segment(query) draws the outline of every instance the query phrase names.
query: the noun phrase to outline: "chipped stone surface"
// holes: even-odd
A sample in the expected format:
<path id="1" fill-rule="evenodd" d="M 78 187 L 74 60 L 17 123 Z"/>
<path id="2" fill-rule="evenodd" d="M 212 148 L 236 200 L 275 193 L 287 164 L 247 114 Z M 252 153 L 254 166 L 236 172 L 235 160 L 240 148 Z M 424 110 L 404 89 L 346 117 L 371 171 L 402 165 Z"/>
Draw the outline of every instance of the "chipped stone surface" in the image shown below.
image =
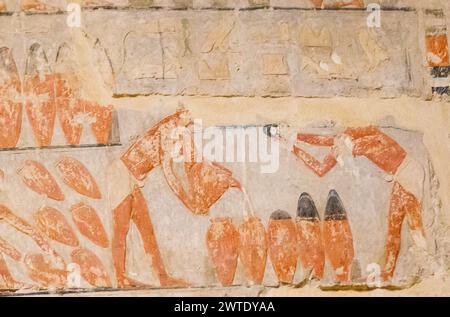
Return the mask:
<path id="1" fill-rule="evenodd" d="M 66 26 L 65 1 L 0 1 L 0 168 L 0 289 L 10 293 L 76 289 L 90 291 L 136 287 L 181 288 L 156 294 L 262 296 L 336 294 L 352 295 L 354 290 L 372 290 L 368 295 L 395 295 L 410 294 L 448 295 L 447 288 L 436 294 L 436 284 L 445 286 L 449 275 L 450 175 L 447 167 L 450 156 L 450 119 L 448 101 L 448 2 L 432 0 L 427 7 L 416 1 L 381 1 L 382 28 L 367 28 L 367 1 L 199 1 L 76 1 L 83 5 L 81 29 Z M 260 172 L 268 162 L 174 162 L 169 154 L 174 151 L 171 132 L 195 119 L 202 119 L 202 132 L 247 132 L 256 127 L 265 132 L 257 136 L 260 147 L 279 136 L 283 139 L 274 173 Z M 275 288 L 281 283 L 303 286 L 299 289 Z"/>

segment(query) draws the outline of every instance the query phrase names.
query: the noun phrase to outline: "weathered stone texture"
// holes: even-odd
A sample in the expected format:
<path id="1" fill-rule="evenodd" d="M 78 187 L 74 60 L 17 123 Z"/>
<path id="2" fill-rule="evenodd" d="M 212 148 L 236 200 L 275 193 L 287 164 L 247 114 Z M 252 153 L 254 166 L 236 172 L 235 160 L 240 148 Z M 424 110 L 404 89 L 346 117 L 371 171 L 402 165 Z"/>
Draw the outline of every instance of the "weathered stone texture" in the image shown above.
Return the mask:
<path id="1" fill-rule="evenodd" d="M 382 1 L 381 28 L 367 27 L 367 1 L 348 1 L 336 8 L 336 1 L 241 0 L 145 1 L 106 1 L 92 5 L 82 0 L 81 28 L 67 26 L 66 1 L 20 2 L 0 0 L 0 278 L 0 289 L 10 292 L 29 290 L 128 288 L 138 286 L 169 288 L 203 287 L 207 290 L 219 286 L 263 285 L 249 290 L 265 296 L 284 291 L 266 289 L 281 283 L 304 285 L 296 294 L 316 294 L 325 290 L 387 288 L 382 295 L 395 295 L 394 288 L 433 294 L 430 281 L 444 284 L 449 275 L 450 177 L 448 167 L 450 148 L 448 26 L 446 1 L 433 1 L 426 7 L 415 1 Z M 261 151 L 271 139 L 282 138 L 276 169 L 268 174 L 260 172 L 270 162 L 222 162 L 174 162 L 173 129 L 185 127 L 194 119 L 201 119 L 205 143 L 215 135 L 260 131 L 255 140 Z M 246 154 L 251 157 L 252 144 L 246 144 Z"/>
<path id="2" fill-rule="evenodd" d="M 236 17 L 233 13 L 221 12 L 197 12 L 121 11 L 116 12 L 89 12 L 84 15 L 84 22 L 88 27 L 87 36 L 101 39 L 108 51 L 117 80 L 117 94 L 141 94 L 156 93 L 178 95 L 220 95 L 231 96 L 276 95 L 309 96 L 355 95 L 362 96 L 377 94 L 383 97 L 390 97 L 405 94 L 416 96 L 421 93 L 422 83 L 420 52 L 417 41 L 418 31 L 414 26 L 418 17 L 413 13 L 402 13 L 406 25 L 411 25 L 406 33 L 396 21 L 400 12 L 385 12 L 386 31 L 366 30 L 364 13 L 348 13 L 336 27 L 336 20 L 331 12 L 312 13 L 300 11 L 267 13 L 263 11 L 242 12 Z M 46 17 L 45 29 L 63 28 L 64 16 Z M 58 44 L 69 40 L 68 34 L 56 32 L 53 38 L 59 40 L 50 44 L 56 52 Z M 25 28 L 31 27 L 45 18 L 37 16 L 28 18 Z M 45 43 L 45 33 L 29 35 L 34 40 L 41 36 Z M 14 25 L 15 17 L 5 18 L 5 24 Z M 111 30 L 110 34 L 102 34 L 103 26 Z M 357 37 L 348 37 L 348 32 L 355 32 L 356 27 Z M 274 55 L 278 55 L 278 65 L 267 65 L 275 62 Z M 398 33 L 405 37 L 398 41 Z"/>

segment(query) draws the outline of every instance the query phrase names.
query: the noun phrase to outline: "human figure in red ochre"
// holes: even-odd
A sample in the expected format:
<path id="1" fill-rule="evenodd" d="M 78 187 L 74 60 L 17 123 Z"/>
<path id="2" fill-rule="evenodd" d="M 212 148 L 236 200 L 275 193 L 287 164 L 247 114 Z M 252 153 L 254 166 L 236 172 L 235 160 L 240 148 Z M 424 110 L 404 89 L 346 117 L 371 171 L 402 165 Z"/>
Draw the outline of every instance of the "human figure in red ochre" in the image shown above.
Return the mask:
<path id="1" fill-rule="evenodd" d="M 384 280 L 390 280 L 393 276 L 400 249 L 401 229 L 404 218 L 408 215 L 408 222 L 412 237 L 416 245 L 426 249 L 425 235 L 421 216 L 424 175 L 424 169 L 418 162 L 411 158 L 403 148 L 393 139 L 375 126 L 367 126 L 369 127 L 350 128 L 345 129 L 342 134 L 325 135 L 298 133 L 292 151 L 304 164 L 320 177 L 325 176 L 345 155 L 345 151 L 354 156 L 364 156 L 385 172 L 393 184 L 389 207 L 387 239 L 385 245 L 385 261 L 382 276 Z M 301 147 L 305 144 L 326 147 L 332 149 L 321 162 Z"/>
<path id="2" fill-rule="evenodd" d="M 166 270 L 161 256 L 145 199 L 140 184 L 155 167 L 161 166 L 168 185 L 175 194 L 194 215 L 207 215 L 211 206 L 231 187 L 241 189 L 240 184 L 232 176 L 231 172 L 225 168 L 217 164 L 209 162 L 184 162 L 184 169 L 187 182 L 187 190 L 178 175 L 174 173 L 173 164 L 174 141 L 171 136 L 174 130 L 179 127 L 187 127 L 192 123 L 188 111 L 181 110 L 163 119 L 144 134 L 127 150 L 120 160 L 113 163 L 108 174 L 112 178 L 108 182 L 110 186 L 111 205 L 114 206 L 113 215 L 113 226 L 112 251 L 117 280 L 120 287 L 143 285 L 126 276 L 126 240 L 131 220 L 135 223 L 143 240 L 145 251 L 151 256 L 153 268 L 163 287 L 180 287 L 188 285 L 184 281 L 170 277 Z"/>

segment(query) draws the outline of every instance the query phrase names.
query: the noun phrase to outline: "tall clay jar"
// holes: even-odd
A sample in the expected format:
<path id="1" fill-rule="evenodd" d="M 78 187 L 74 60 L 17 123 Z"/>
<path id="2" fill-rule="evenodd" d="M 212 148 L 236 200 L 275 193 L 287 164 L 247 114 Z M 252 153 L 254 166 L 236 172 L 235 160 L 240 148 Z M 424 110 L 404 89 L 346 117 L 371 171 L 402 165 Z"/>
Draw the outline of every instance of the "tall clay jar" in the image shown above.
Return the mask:
<path id="1" fill-rule="evenodd" d="M 13 57 L 11 49 L 3 47 L 4 48 L 0 48 L 0 127 L 0 148 L 15 148 L 20 138 L 22 123 L 22 110 L 23 106 L 21 101 L 17 97 L 21 95 L 21 83 L 16 64 Z M 2 1 L 0 0 L 0 13 L 2 10 Z"/>
<path id="2" fill-rule="evenodd" d="M 297 231 L 295 222 L 287 212 L 279 210 L 272 213 L 268 227 L 268 249 L 271 262 L 279 282 L 289 284 L 293 282 L 294 277 L 296 270 L 298 258 L 297 237 Z"/>
<path id="3" fill-rule="evenodd" d="M 228 217 L 224 218 L 216 218 L 211 220 L 211 224 L 207 232 L 206 239 L 208 252 L 214 266 L 217 278 L 223 286 L 228 286 L 232 285 L 237 266 L 237 262 L 239 253 L 239 234 L 232 222 L 231 218 Z"/>
<path id="4" fill-rule="evenodd" d="M 263 281 L 265 271 L 267 256 L 267 235 L 264 227 L 259 218 L 251 216 L 245 219 L 245 221 L 240 225 L 239 230 L 240 246 L 239 244 L 240 254 L 240 260 L 244 268 L 245 274 L 250 283 L 260 285 Z"/>

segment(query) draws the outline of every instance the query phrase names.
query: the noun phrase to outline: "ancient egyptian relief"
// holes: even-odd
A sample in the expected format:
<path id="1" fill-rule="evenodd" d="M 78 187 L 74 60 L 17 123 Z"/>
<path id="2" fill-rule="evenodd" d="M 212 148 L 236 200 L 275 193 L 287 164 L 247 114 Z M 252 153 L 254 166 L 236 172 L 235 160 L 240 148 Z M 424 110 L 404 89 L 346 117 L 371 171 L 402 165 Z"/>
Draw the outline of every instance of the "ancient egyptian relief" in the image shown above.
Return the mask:
<path id="1" fill-rule="evenodd" d="M 111 166 L 108 172 L 121 177 L 109 181 L 120 182 L 129 179 L 129 184 L 114 192 L 112 208 L 108 213 L 113 226 L 107 231 L 96 209 L 90 204 L 109 196 L 100 190 L 95 176 L 86 165 L 74 157 L 62 156 L 53 163 L 58 174 L 53 175 L 41 161 L 26 161 L 17 171 L 17 176 L 23 183 L 23 188 L 48 199 L 45 204 L 34 212 L 30 222 L 23 219 L 7 206 L 1 205 L 0 221 L 32 239 L 40 251 L 22 254 L 12 241 L 0 240 L 0 249 L 3 255 L 25 265 L 25 272 L 37 287 L 66 287 L 67 265 L 74 263 L 79 265 L 83 279 L 93 287 L 143 287 L 148 285 L 128 275 L 127 264 L 128 237 L 132 223 L 136 227 L 143 242 L 144 251 L 152 261 L 147 264 L 158 278 L 161 287 L 184 287 L 192 285 L 188 277 L 167 269 L 153 223 L 152 203 L 143 196 L 146 188 L 141 185 L 154 169 L 160 168 L 169 188 L 180 201 L 194 222 L 197 217 L 209 217 L 210 223 L 204 232 L 203 246 L 211 262 L 217 281 L 224 286 L 234 285 L 239 261 L 248 284 L 266 284 L 265 275 L 269 264 L 279 283 L 293 284 L 300 267 L 307 279 L 331 281 L 323 275 L 327 265 L 334 283 L 366 283 L 362 276 L 354 280 L 351 274 L 356 256 L 354 230 L 349 221 L 353 215 L 335 189 L 329 191 L 324 210 L 320 217 L 313 194 L 304 192 L 299 196 L 296 214 L 281 210 L 273 211 L 263 222 L 248 193 L 231 171 L 217 163 L 207 161 L 183 163 L 184 171 L 176 170 L 170 153 L 174 146 L 170 133 L 172 128 L 189 126 L 192 122 L 188 110 L 182 110 L 164 118 L 133 143 Z M 345 150 L 353 157 L 363 156 L 392 179 L 386 230 L 381 280 L 389 286 L 394 276 L 401 247 L 402 223 L 407 220 L 410 236 L 416 246 L 427 250 L 426 233 L 422 218 L 423 174 L 420 165 L 392 138 L 377 127 L 369 126 L 360 128 L 348 128 L 337 134 L 315 134 L 298 132 L 290 152 L 299 167 L 306 167 L 319 178 L 324 178 L 345 159 Z M 225 193 L 234 188 L 240 192 L 245 203 L 245 211 L 239 219 L 228 217 L 210 217 L 210 212 Z M 2 266 L 2 277 L 8 288 L 23 284 L 12 276 L 4 260 Z M 102 259 L 95 252 L 99 247 L 110 253 L 115 275 L 108 273 Z M 330 149 L 321 161 L 305 149 L 305 145 Z M 84 198 L 82 202 L 67 206 L 68 194 Z M 63 244 L 71 256 L 62 257 L 54 248 Z M 267 129 L 267 137 L 288 140 L 283 134 L 272 134 L 273 129 Z M 84 237 L 96 246 L 91 249 L 81 243 L 80 237 Z M 54 207 L 52 201 L 63 201 L 64 212 Z"/>
<path id="2" fill-rule="evenodd" d="M 175 162 L 172 155 L 176 146 L 171 134 L 175 128 L 191 128 L 195 118 L 189 109 L 196 105 L 182 99 L 186 86 L 177 81 L 190 76 L 199 82 L 188 93 L 202 93 L 204 85 L 228 85 L 236 74 L 243 77 L 241 94 L 259 91 L 259 86 L 247 86 L 254 78 L 266 80 L 275 92 L 279 80 L 296 90 L 306 86 L 290 80 L 299 75 L 311 82 L 358 82 L 398 61 L 393 49 L 383 34 L 356 27 L 349 56 L 340 51 L 339 38 L 329 24 L 286 16 L 276 19 L 268 35 L 263 21 L 246 34 L 246 24 L 237 18 L 211 20 L 202 37 L 197 37 L 195 19 L 182 14 L 120 31 L 112 40 L 85 36 L 93 68 L 99 79 L 119 104 L 118 81 L 127 81 L 130 96 L 144 86 L 159 102 L 157 109 L 143 103 L 139 112 L 126 108 L 134 99 L 125 100 L 123 109 L 100 103 L 83 86 L 82 68 L 75 45 L 67 39 L 51 47 L 37 39 L 25 47 L 25 58 L 14 48 L 2 43 L 0 50 L 0 262 L 0 290 L 29 290 L 128 288 L 173 288 L 245 285 L 287 285 L 299 287 L 310 284 L 322 288 L 370 288 L 368 267 L 379 267 L 376 287 L 408 288 L 423 274 L 434 274 L 433 246 L 436 242 L 436 212 L 432 207 L 435 191 L 432 185 L 433 167 L 420 134 L 395 123 L 344 127 L 338 123 L 294 126 L 285 135 L 282 123 L 273 124 L 271 114 L 256 114 L 259 128 L 266 126 L 264 140 L 279 140 L 285 147 L 280 156 L 280 172 L 262 176 L 252 165 L 210 161 Z M 427 65 L 435 74 L 445 72 L 446 42 L 431 32 L 427 41 Z M 240 54 L 235 34 L 245 33 L 239 40 L 252 39 L 258 47 L 255 66 L 249 75 L 245 57 L 238 63 L 232 58 Z M 160 96 L 157 85 L 176 85 L 181 94 L 177 111 Z M 312 1 L 317 8 L 361 8 L 361 1 Z M 239 129 L 247 125 L 222 118 L 219 110 L 205 118 L 222 128 Z M 23 1 L 23 9 L 32 14 L 44 9 L 42 1 Z M 105 2 L 84 1 L 86 6 L 109 5 Z M 267 6 L 267 1 L 254 1 L 255 6 Z M 335 120 L 328 112 L 323 118 Z M 193 156 L 203 154 L 194 148 Z M 182 63 L 191 58 L 191 65 Z M 230 98 L 230 105 L 238 101 Z"/>

